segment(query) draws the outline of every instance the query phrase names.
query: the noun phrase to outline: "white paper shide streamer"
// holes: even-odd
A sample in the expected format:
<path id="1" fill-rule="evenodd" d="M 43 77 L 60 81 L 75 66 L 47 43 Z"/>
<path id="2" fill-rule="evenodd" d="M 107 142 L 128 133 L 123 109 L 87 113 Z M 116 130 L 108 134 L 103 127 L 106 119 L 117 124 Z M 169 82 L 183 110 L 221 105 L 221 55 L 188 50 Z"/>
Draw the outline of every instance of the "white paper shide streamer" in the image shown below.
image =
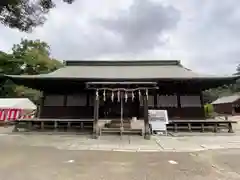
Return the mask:
<path id="1" fill-rule="evenodd" d="M 127 102 L 128 98 L 128 94 L 125 90 L 125 102 Z"/>
<path id="2" fill-rule="evenodd" d="M 141 91 L 140 90 L 138 91 L 139 95 L 139 102 L 141 99 Z"/>
<path id="3" fill-rule="evenodd" d="M 112 92 L 111 99 L 113 103 L 114 100 L 114 92 L 112 90 Z"/>
<path id="4" fill-rule="evenodd" d="M 103 100 L 106 101 L 106 90 L 104 88 L 103 96 Z"/>
<path id="5" fill-rule="evenodd" d="M 98 88 L 96 91 L 96 100 L 100 99 L 99 98 Z"/>
<path id="6" fill-rule="evenodd" d="M 148 101 L 148 89 L 146 89 L 146 98 Z"/>
<path id="7" fill-rule="evenodd" d="M 118 102 L 120 102 L 120 91 L 118 90 L 117 94 Z"/>

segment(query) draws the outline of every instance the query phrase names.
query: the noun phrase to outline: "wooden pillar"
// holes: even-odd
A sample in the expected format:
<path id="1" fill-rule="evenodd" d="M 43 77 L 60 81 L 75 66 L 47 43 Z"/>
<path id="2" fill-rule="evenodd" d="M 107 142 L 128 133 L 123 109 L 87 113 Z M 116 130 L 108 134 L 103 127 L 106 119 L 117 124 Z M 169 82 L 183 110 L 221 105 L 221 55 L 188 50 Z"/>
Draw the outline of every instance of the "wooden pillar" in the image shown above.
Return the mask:
<path id="1" fill-rule="evenodd" d="M 38 106 L 37 107 L 37 118 L 41 118 L 41 114 L 43 113 L 41 113 L 44 106 L 44 102 L 45 98 L 44 93 L 42 92 L 40 97 Z"/>
<path id="2" fill-rule="evenodd" d="M 95 96 L 94 107 L 94 115 L 93 130 L 93 138 L 96 138 L 94 139 L 98 138 L 98 130 L 99 132 L 98 128 L 98 124 L 99 112 L 99 98 L 97 92 Z"/>
<path id="3" fill-rule="evenodd" d="M 184 93 L 182 91 L 183 87 L 181 83 L 181 82 L 177 83 L 176 83 L 174 87 L 177 91 L 176 93 L 177 99 L 177 115 L 176 113 L 177 117 L 177 118 L 181 119 L 182 117 L 182 112 L 181 99 L 181 95 Z"/>
<path id="4" fill-rule="evenodd" d="M 204 103 L 202 90 L 200 90 L 200 97 L 201 107 L 204 107 Z"/>
<path id="5" fill-rule="evenodd" d="M 64 98 L 63 106 L 66 107 L 67 105 L 67 101 L 68 95 L 67 94 L 63 94 Z"/>
<path id="6" fill-rule="evenodd" d="M 158 107 L 158 92 L 155 88 L 154 93 L 154 109 L 157 109 Z"/>
<path id="7" fill-rule="evenodd" d="M 178 91 L 176 95 L 177 95 L 177 109 L 178 115 L 177 113 L 178 118 L 181 118 L 182 114 L 181 113 L 181 98 L 180 97 L 181 95 Z"/>
<path id="8" fill-rule="evenodd" d="M 201 109 L 201 110 L 203 114 L 202 113 L 204 120 L 207 116 L 207 114 L 205 112 L 204 105 L 203 94 L 201 89 L 199 95 L 200 93 L 200 97 Z"/>
<path id="9" fill-rule="evenodd" d="M 148 114 L 148 102 L 146 94 L 143 96 L 144 115 L 144 138 L 149 140 L 151 135 L 150 132 L 150 128 Z"/>
<path id="10" fill-rule="evenodd" d="M 86 106 L 89 107 L 90 105 L 90 98 L 91 94 L 88 90 L 86 93 L 86 101 L 87 99 Z"/>
<path id="11" fill-rule="evenodd" d="M 233 105 L 231 105 L 231 109 L 232 109 L 231 115 L 234 116 L 236 114 L 235 110 L 235 106 Z"/>

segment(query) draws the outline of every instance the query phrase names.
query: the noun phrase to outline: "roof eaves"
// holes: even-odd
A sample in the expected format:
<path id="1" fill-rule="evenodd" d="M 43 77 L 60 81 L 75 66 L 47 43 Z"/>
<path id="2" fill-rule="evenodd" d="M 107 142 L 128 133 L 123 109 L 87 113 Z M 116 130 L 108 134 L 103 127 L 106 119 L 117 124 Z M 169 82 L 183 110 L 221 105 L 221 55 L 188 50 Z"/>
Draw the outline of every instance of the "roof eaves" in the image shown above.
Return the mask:
<path id="1" fill-rule="evenodd" d="M 65 61 L 66 66 L 163 66 L 176 65 L 180 65 L 180 61 L 178 60 L 154 60 L 148 61 L 144 60 L 140 60 L 132 61 L 134 60 L 118 61 L 85 61 L 67 60 L 69 61 Z"/>
<path id="2" fill-rule="evenodd" d="M 42 74 L 38 75 L 5 75 L 5 77 L 15 79 L 57 79 L 55 80 L 60 79 L 58 80 L 65 79 L 87 79 L 106 80 L 112 80 L 116 79 L 123 80 L 130 80 L 128 79 L 135 80 L 199 80 L 197 81 L 207 80 L 211 81 L 212 80 L 224 80 L 235 81 L 238 77 L 231 76 L 213 77 L 207 77 L 209 76 L 203 77 L 168 77 L 150 78 L 122 78 L 100 77 L 86 77 L 68 76 L 57 76 L 45 74 Z"/>

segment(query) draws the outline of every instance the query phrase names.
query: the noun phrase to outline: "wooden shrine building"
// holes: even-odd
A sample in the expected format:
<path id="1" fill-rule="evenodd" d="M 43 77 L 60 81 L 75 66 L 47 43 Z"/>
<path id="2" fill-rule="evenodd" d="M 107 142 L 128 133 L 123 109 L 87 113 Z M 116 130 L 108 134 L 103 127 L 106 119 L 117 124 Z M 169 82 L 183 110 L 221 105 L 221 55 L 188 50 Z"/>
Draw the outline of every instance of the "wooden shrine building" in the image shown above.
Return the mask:
<path id="1" fill-rule="evenodd" d="M 148 124 L 148 109 L 165 109 L 168 111 L 169 119 L 187 119 L 192 120 L 205 118 L 202 96 L 202 91 L 224 85 L 234 83 L 237 78 L 236 76 L 213 76 L 198 74 L 182 66 L 180 61 L 66 61 L 66 66 L 48 74 L 32 75 L 7 75 L 8 78 L 21 85 L 42 91 L 43 96 L 38 118 L 58 119 L 91 119 L 94 123 L 94 132 L 96 132 L 96 125 L 99 119 L 120 119 L 127 120 L 135 117 L 138 119 L 144 119 L 145 125 L 145 136 L 149 135 Z"/>
<path id="2" fill-rule="evenodd" d="M 212 104 L 214 108 L 214 112 L 221 114 L 232 115 L 239 115 L 240 113 L 240 95 L 238 94 L 233 94 L 235 95 L 226 96 L 218 98 L 218 99 L 211 103 Z"/>

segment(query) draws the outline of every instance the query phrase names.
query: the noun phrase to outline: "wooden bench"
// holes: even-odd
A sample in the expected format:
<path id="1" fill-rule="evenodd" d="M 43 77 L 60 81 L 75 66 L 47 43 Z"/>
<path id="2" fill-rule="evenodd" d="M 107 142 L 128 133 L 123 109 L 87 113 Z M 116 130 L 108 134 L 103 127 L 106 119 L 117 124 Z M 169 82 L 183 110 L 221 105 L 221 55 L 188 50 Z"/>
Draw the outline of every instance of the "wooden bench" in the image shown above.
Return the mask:
<path id="1" fill-rule="evenodd" d="M 62 130 L 66 131 L 75 130 L 87 130 L 87 129 L 92 131 L 93 129 L 93 120 L 91 119 L 19 119 L 14 122 L 15 126 L 14 131 L 19 131 L 19 129 L 23 129 L 27 131 L 40 130 L 42 131 L 51 130 L 57 131 Z"/>
<path id="2" fill-rule="evenodd" d="M 219 130 L 226 129 L 227 129 L 229 133 L 233 133 L 233 129 L 232 125 L 233 123 L 237 123 L 237 121 L 223 120 L 171 120 L 167 126 L 168 131 L 169 130 L 173 130 L 174 132 L 178 132 L 178 130 L 185 130 L 190 132 L 193 130 L 198 130 L 202 132 L 203 132 L 206 130 L 210 130 L 213 132 L 219 132 Z"/>

